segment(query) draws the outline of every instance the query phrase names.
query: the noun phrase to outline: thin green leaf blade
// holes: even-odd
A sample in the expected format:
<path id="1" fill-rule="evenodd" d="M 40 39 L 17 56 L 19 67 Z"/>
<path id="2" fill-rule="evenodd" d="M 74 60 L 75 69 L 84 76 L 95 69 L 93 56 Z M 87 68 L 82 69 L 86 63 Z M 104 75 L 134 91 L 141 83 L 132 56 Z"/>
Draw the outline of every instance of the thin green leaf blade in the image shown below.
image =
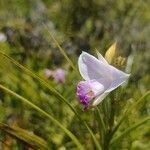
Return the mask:
<path id="1" fill-rule="evenodd" d="M 114 128 L 110 136 L 113 137 L 113 136 L 119 128 L 120 126 L 123 122 L 129 113 L 142 102 L 144 102 L 149 95 L 150 97 L 150 90 L 148 91 L 139 99 L 126 110 L 125 111 L 123 115 L 121 117 L 117 124 Z"/>
<path id="2" fill-rule="evenodd" d="M 76 138 L 74 134 L 65 127 L 58 121 L 52 116 L 37 106 L 25 98 L 19 95 L 11 90 L 7 88 L 2 85 L 0 85 L 0 88 L 10 94 L 16 97 L 20 100 L 36 110 L 41 114 L 47 117 L 55 124 L 63 130 L 72 140 L 76 145 L 77 146 L 79 150 L 84 150 L 84 148 L 77 138 Z"/>
<path id="3" fill-rule="evenodd" d="M 33 134 L 32 132 L 32 134 L 29 132 L 28 131 L 16 126 L 9 126 L 6 124 L 0 122 L 0 129 L 7 133 L 8 134 L 25 143 L 30 147 L 31 147 L 35 149 L 42 149 L 40 150 L 48 149 L 48 147 L 47 142 L 38 136 Z"/>
<path id="4" fill-rule="evenodd" d="M 48 29 L 48 28 L 44 23 L 45 28 L 47 29 L 50 36 L 60 51 L 65 58 L 73 69 L 74 69 L 74 70 L 78 75 L 78 72 L 75 66 L 71 60 L 67 55 L 64 49 L 60 46 L 58 42 Z"/>
<path id="5" fill-rule="evenodd" d="M 145 119 L 141 120 L 135 124 L 126 129 L 126 130 L 119 135 L 113 139 L 112 140 L 110 144 L 111 145 L 122 139 L 124 136 L 129 135 L 127 134 L 133 131 L 140 126 L 144 124 L 148 121 L 150 120 L 150 116 L 146 117 Z"/>
<path id="6" fill-rule="evenodd" d="M 80 121 L 81 122 L 82 122 L 85 127 L 86 127 L 92 138 L 97 148 L 99 149 L 100 145 L 99 145 L 97 140 L 95 136 L 94 135 L 93 131 L 89 128 L 88 124 L 83 120 L 82 119 L 79 115 L 75 109 L 60 93 L 52 87 L 43 79 L 31 71 L 27 68 L 22 65 L 9 56 L 1 52 L 0 53 L 1 57 L 3 57 L 7 59 L 12 63 L 25 72 L 30 76 L 36 79 L 46 87 L 48 88 L 53 95 L 61 101 L 65 103 L 74 113 Z"/>

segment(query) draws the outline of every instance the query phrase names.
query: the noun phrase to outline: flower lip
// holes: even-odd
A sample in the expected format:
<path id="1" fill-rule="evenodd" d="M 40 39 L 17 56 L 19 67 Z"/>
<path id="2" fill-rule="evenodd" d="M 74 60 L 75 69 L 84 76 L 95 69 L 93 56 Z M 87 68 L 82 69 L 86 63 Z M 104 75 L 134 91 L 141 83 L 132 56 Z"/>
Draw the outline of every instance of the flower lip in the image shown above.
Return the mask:
<path id="1" fill-rule="evenodd" d="M 84 105 L 88 105 L 90 100 L 94 97 L 94 94 L 91 90 L 90 84 L 89 83 L 85 81 L 81 81 L 81 83 L 80 81 L 77 87 L 77 96 L 78 96 L 80 100 L 80 104 L 81 103 Z"/>
<path id="2" fill-rule="evenodd" d="M 102 93 L 104 90 L 104 86 L 95 80 L 90 80 L 88 81 L 80 81 L 77 87 L 77 96 L 79 97 L 80 103 L 86 106 L 88 106 L 93 98 L 94 98 L 98 95 Z"/>

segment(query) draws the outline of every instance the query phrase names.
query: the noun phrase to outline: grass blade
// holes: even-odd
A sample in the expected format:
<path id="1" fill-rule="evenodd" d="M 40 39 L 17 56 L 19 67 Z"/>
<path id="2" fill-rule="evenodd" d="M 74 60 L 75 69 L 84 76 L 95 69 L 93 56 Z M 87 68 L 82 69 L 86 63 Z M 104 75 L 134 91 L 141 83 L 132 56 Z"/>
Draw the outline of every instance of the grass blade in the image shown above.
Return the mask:
<path id="1" fill-rule="evenodd" d="M 100 145 L 97 140 L 92 131 L 86 123 L 85 121 L 84 123 L 85 125 L 92 137 L 96 147 L 97 147 L 98 150 L 101 150 L 102 149 Z"/>
<path id="2" fill-rule="evenodd" d="M 46 87 L 49 89 L 52 94 L 60 100 L 68 105 L 69 107 L 75 114 L 76 115 L 79 117 L 76 111 L 72 105 L 63 97 L 60 93 L 51 86 L 43 79 L 28 69 L 19 63 L 9 56 L 1 52 L 0 51 L 0 56 L 1 54 L 3 58 L 4 57 L 14 64 L 29 75 L 30 76 L 36 79 L 40 82 Z"/>
<path id="3" fill-rule="evenodd" d="M 118 141 L 119 140 L 120 140 L 126 135 L 130 132 L 134 131 L 134 130 L 145 123 L 150 120 L 150 117 L 149 116 L 147 117 L 141 121 L 140 121 L 137 123 L 133 125 L 127 129 L 119 135 L 112 140 L 110 144 L 111 145 Z"/>
<path id="4" fill-rule="evenodd" d="M 36 79 L 46 87 L 50 90 L 51 93 L 61 101 L 65 103 L 74 113 L 77 117 L 83 124 L 87 129 L 91 136 L 94 142 L 98 149 L 99 149 L 100 145 L 99 145 L 97 140 L 92 131 L 88 126 L 88 124 L 83 120 L 81 118 L 75 109 L 60 93 L 52 87 L 43 79 L 31 71 L 27 68 L 22 65 L 9 56 L 1 52 L 0 51 L 0 55 L 5 58 L 9 60 L 12 63 L 25 72 L 30 76 Z"/>
<path id="5" fill-rule="evenodd" d="M 73 69 L 77 74 L 79 74 L 78 71 L 75 66 L 71 60 L 67 55 L 64 49 L 60 46 L 58 42 L 51 33 L 48 28 L 45 24 L 43 24 L 44 26 L 47 30 L 50 36 L 54 42 L 57 46 L 61 53 L 65 58 Z"/>
<path id="6" fill-rule="evenodd" d="M 23 102 L 27 104 L 31 107 L 38 111 L 39 113 L 47 117 L 54 123 L 62 129 L 72 140 L 77 146 L 80 150 L 84 150 L 83 146 L 81 145 L 79 141 L 72 133 L 73 132 L 71 132 L 60 123 L 56 119 L 46 112 L 31 102 L 25 98 L 19 95 L 11 90 L 7 88 L 2 85 L 0 85 L 0 88 L 5 91 L 19 99 Z"/>
<path id="7" fill-rule="evenodd" d="M 30 147 L 34 149 L 48 149 L 48 147 L 47 142 L 38 136 L 33 134 L 32 134 L 26 130 L 20 128 L 16 126 L 9 126 L 5 124 L 0 122 L 0 129 L 2 130 L 8 134 L 16 138 L 17 139 L 21 140 L 21 141 Z"/>
<path id="8" fill-rule="evenodd" d="M 148 91 L 139 99 L 132 105 L 131 104 L 131 108 L 130 106 L 129 109 L 127 111 L 128 114 L 133 108 L 134 110 L 134 106 L 135 107 L 145 100 L 146 100 L 147 97 L 150 96 L 150 90 Z"/>
<path id="9" fill-rule="evenodd" d="M 145 99 L 146 100 L 147 97 L 150 96 L 150 90 L 145 93 L 147 94 L 145 94 L 138 100 L 126 110 L 120 119 L 118 123 L 114 128 L 110 136 L 111 136 L 111 139 L 116 132 L 126 117 L 130 112 L 131 111 L 135 108 L 133 107 L 135 107 L 141 103 L 142 101 L 143 103 Z"/>

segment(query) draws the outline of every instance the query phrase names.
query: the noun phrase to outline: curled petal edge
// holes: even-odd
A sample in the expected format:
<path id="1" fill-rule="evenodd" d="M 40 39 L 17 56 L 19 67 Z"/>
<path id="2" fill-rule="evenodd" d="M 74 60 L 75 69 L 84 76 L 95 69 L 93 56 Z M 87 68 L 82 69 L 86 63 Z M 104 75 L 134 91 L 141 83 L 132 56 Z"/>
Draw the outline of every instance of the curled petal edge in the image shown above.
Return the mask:
<path id="1" fill-rule="evenodd" d="M 129 76 L 126 76 L 126 77 L 114 80 L 105 92 L 111 92 L 112 91 L 124 83 L 128 80 Z"/>
<path id="2" fill-rule="evenodd" d="M 105 91 L 104 93 L 97 97 L 92 104 L 92 106 L 97 106 L 101 101 L 102 103 L 102 100 L 110 93 L 108 92 L 106 93 Z"/>

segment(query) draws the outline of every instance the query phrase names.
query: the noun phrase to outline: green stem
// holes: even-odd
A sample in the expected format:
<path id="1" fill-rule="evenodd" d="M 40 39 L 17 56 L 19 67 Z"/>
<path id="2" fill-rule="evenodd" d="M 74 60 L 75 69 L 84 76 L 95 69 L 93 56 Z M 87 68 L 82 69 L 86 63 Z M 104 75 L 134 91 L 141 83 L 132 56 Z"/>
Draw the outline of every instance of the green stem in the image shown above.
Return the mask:
<path id="1" fill-rule="evenodd" d="M 103 143 L 103 148 L 104 150 L 108 150 L 109 149 L 109 145 L 112 137 L 111 135 L 114 125 L 115 112 L 116 108 L 116 96 L 114 92 L 110 95 L 111 98 L 108 102 L 107 100 L 106 106 L 107 114 L 108 115 L 104 116 L 108 118 L 107 127 L 105 130 L 104 138 Z"/>
<path id="2" fill-rule="evenodd" d="M 98 119 L 98 124 L 100 135 L 101 146 L 105 145 L 104 144 L 104 139 L 106 132 L 105 124 L 101 114 L 100 115 L 100 111 L 98 107 L 96 107 L 97 113 L 97 119 L 98 117 L 97 121 Z"/>
<path id="3" fill-rule="evenodd" d="M 101 150 L 101 147 L 97 140 L 92 131 L 86 123 L 85 121 L 84 124 L 88 130 L 92 137 L 95 144 L 97 148 L 97 150 Z"/>

